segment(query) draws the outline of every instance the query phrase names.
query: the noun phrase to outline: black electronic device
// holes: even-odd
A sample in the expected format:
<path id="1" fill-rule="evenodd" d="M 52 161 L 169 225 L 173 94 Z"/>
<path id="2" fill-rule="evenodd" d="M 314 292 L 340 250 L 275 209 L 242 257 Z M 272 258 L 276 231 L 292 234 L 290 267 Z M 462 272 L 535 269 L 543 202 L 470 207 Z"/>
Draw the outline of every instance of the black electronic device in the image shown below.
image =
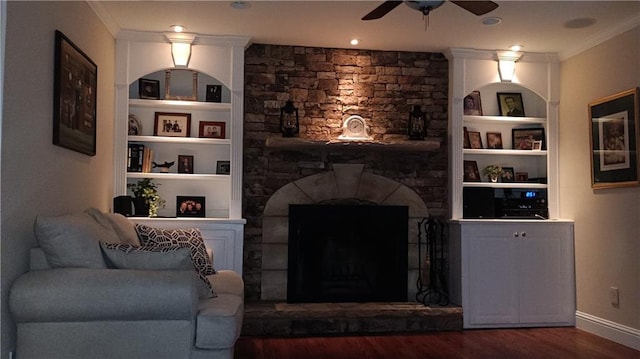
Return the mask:
<path id="1" fill-rule="evenodd" d="M 114 213 L 119 213 L 125 216 L 131 216 L 133 212 L 132 209 L 132 196 L 118 196 L 113 198 L 113 209 Z"/>
<path id="2" fill-rule="evenodd" d="M 548 205 L 546 195 L 546 191 L 530 190 L 521 190 L 511 194 L 510 196 L 503 198 L 496 198 L 495 208 L 496 218 L 515 219 L 529 218 L 536 219 L 548 219 Z"/>
<path id="3" fill-rule="evenodd" d="M 493 188 L 471 187 L 465 187 L 463 190 L 463 218 L 495 218 L 495 196 Z"/>

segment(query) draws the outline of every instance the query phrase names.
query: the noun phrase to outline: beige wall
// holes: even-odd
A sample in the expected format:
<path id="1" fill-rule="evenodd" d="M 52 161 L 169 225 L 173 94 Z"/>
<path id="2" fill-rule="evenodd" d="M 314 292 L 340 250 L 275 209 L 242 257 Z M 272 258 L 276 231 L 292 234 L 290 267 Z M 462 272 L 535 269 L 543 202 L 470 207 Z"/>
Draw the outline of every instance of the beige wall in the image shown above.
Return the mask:
<path id="1" fill-rule="evenodd" d="M 635 87 L 640 86 L 640 26 L 561 63 L 561 95 L 559 140 L 560 144 L 560 195 L 561 217 L 575 219 L 575 229 L 577 304 L 577 311 L 640 330 L 640 187 L 593 190 L 591 186 L 588 102 Z M 620 305 L 616 308 L 610 304 L 609 289 L 612 285 L 620 289 Z"/>
<path id="2" fill-rule="evenodd" d="M 112 196 L 115 40 L 85 2 L 26 2 L 10 1 L 7 8 L 6 53 L 4 75 L 4 94 L 2 123 L 1 176 L 1 284 L 2 288 L 1 307 L 2 329 L 1 358 L 8 358 L 8 351 L 14 348 L 15 329 L 8 313 L 7 290 L 15 278 L 27 269 L 29 248 L 35 245 L 32 225 L 36 214 L 51 215 L 83 210 L 90 206 L 109 211 Z M 98 65 L 97 116 L 97 156 L 91 157 L 52 144 L 53 102 L 54 35 L 56 29 L 62 31 Z"/>

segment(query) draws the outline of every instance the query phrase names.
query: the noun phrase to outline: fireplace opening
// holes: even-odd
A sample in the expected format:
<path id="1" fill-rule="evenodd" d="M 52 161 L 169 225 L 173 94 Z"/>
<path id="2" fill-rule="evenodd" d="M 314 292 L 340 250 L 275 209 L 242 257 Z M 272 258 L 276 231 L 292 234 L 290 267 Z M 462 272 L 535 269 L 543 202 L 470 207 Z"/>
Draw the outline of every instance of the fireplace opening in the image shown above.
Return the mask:
<path id="1" fill-rule="evenodd" d="M 365 204 L 321 204 L 319 205 L 289 205 L 289 240 L 287 302 L 292 303 L 319 302 L 374 302 L 407 301 L 407 266 L 408 206 L 388 206 Z"/>

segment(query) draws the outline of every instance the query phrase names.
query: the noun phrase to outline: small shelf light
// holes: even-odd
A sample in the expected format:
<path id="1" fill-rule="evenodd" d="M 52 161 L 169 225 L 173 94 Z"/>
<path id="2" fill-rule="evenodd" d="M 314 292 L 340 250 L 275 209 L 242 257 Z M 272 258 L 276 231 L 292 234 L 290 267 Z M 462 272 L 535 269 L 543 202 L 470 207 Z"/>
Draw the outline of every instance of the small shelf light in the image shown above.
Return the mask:
<path id="1" fill-rule="evenodd" d="M 515 63 L 519 60 L 522 55 L 522 52 L 516 51 L 497 51 L 498 63 L 498 70 L 500 78 L 502 82 L 512 82 L 515 74 Z"/>
<path id="2" fill-rule="evenodd" d="M 191 46 L 194 41 L 196 37 L 196 34 L 193 34 L 181 32 L 166 32 L 165 36 L 171 44 L 171 51 L 173 62 L 175 67 L 188 67 L 191 55 Z"/>

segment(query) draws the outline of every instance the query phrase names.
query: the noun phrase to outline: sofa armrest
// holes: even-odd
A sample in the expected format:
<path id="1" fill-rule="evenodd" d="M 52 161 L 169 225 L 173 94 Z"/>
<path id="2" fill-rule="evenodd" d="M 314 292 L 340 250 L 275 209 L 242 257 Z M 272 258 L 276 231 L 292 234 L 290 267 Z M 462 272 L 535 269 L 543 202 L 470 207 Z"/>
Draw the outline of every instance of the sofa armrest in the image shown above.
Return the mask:
<path id="1" fill-rule="evenodd" d="M 9 301 L 10 309 L 16 322 L 53 322 L 119 320 L 133 321 L 138 320 L 192 320 L 197 312 L 198 300 L 196 285 L 197 278 L 192 271 L 156 271 L 76 268 L 61 268 L 48 270 L 31 271 L 18 278 L 11 288 Z"/>

